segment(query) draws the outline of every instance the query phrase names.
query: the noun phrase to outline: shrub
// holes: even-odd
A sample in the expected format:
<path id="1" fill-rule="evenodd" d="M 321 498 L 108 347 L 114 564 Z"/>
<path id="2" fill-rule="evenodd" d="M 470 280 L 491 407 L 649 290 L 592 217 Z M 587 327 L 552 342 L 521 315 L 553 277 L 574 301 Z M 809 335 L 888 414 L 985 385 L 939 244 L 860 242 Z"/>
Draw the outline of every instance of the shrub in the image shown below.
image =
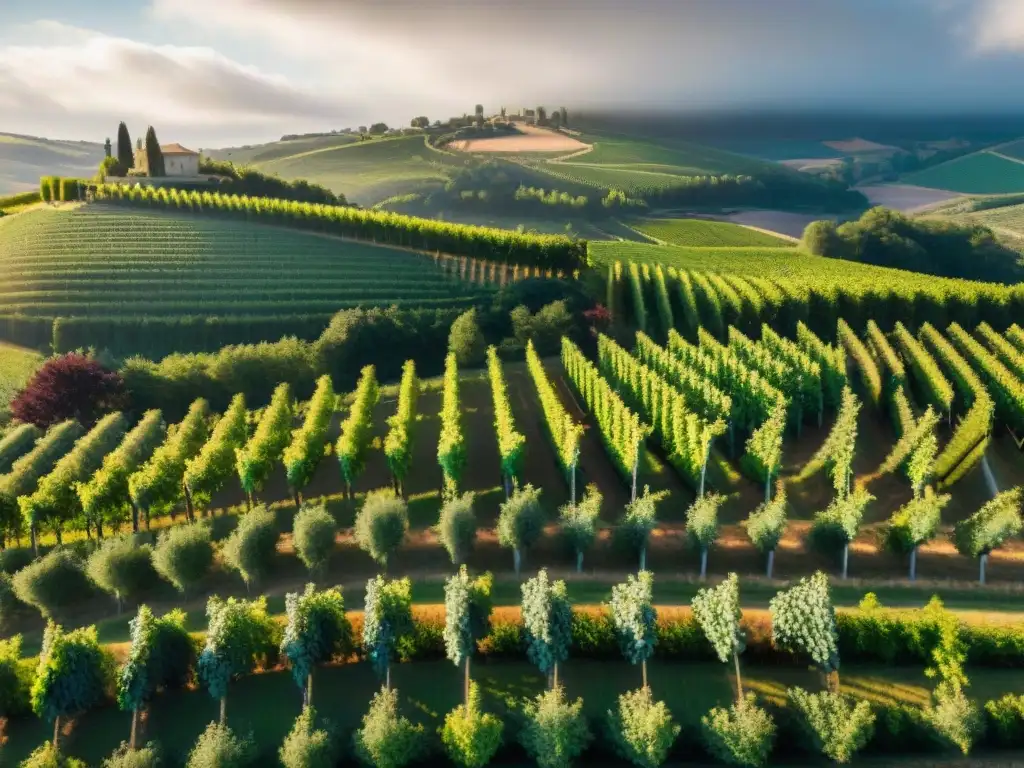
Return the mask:
<path id="1" fill-rule="evenodd" d="M 458 366 L 475 367 L 482 365 L 484 361 L 486 343 L 478 322 L 476 308 L 463 312 L 452 324 L 449 335 L 448 351 L 455 354 Z"/>
<path id="2" fill-rule="evenodd" d="M 562 687 L 557 686 L 542 693 L 534 700 L 526 702 L 524 706 L 525 722 L 519 736 L 520 743 L 541 768 L 569 768 L 575 758 L 580 755 L 590 742 L 592 737 L 582 710 L 583 700 L 579 699 L 571 703 L 566 701 Z"/>
<path id="3" fill-rule="evenodd" d="M 1003 747 L 1017 747 L 1024 746 L 1024 695 L 1006 694 L 1000 699 L 987 702 L 984 708 L 987 725 L 987 731 L 996 744 Z"/>
<path id="4" fill-rule="evenodd" d="M 468 492 L 447 499 L 440 510 L 437 532 L 440 541 L 448 553 L 453 564 L 463 564 L 473 547 L 477 532 L 476 518 L 473 509 L 474 493 Z"/>
<path id="5" fill-rule="evenodd" d="M 48 741 L 36 749 L 30 756 L 20 763 L 20 768 L 87 768 L 85 763 L 77 759 L 63 755 Z"/>
<path id="6" fill-rule="evenodd" d="M 30 547 L 10 547 L 0 551 L 0 573 L 12 575 L 28 565 L 35 559 L 35 555 Z"/>
<path id="7" fill-rule="evenodd" d="M 212 567 L 214 554 L 210 530 L 207 526 L 195 525 L 181 525 L 171 527 L 161 534 L 156 547 L 153 552 L 153 565 L 158 574 L 175 586 L 179 591 L 184 593 L 206 576 Z"/>
<path id="8" fill-rule="evenodd" d="M 106 539 L 89 557 L 86 564 L 86 572 L 91 580 L 104 591 L 114 595 L 120 612 L 123 598 L 136 596 L 151 588 L 157 582 L 157 575 L 153 567 L 151 547 L 147 545 L 137 546 L 131 536 Z"/>
<path id="9" fill-rule="evenodd" d="M 122 409 L 126 402 L 125 387 L 120 375 L 107 369 L 93 358 L 77 353 L 72 353 L 49 359 L 33 376 L 11 404 L 11 412 L 14 419 L 44 427 L 74 418 L 87 427 L 92 425 L 102 414 Z"/>
<path id="10" fill-rule="evenodd" d="M 870 740 L 873 733 L 875 717 L 868 702 L 864 701 L 853 703 L 852 699 L 835 692 L 825 691 L 811 694 L 800 688 L 792 688 L 787 692 L 790 703 L 796 712 L 799 725 L 810 743 L 821 753 L 835 762 L 845 763 Z"/>
<path id="11" fill-rule="evenodd" d="M 226 725 L 212 721 L 200 736 L 187 761 L 186 768 L 241 768 L 256 764 L 257 754 L 251 735 L 239 736 Z"/>
<path id="12" fill-rule="evenodd" d="M 23 604 L 18 599 L 14 592 L 12 580 L 8 574 L 0 572 L 0 629 L 3 629 L 8 622 L 17 612 L 23 608 Z"/>
<path id="13" fill-rule="evenodd" d="M 748 768 L 757 768 L 766 764 L 772 748 L 776 731 L 776 727 L 770 714 L 756 705 L 756 697 L 749 693 L 742 702 L 732 704 L 728 709 L 716 707 L 701 719 L 701 735 L 702 741 L 709 753 L 723 763 Z"/>
<path id="14" fill-rule="evenodd" d="M 943 695 L 937 696 L 934 704 L 925 710 L 925 715 L 937 734 L 944 743 L 954 747 L 965 755 L 969 753 L 975 742 L 981 737 L 984 727 L 984 721 L 978 708 L 966 695 L 962 690 L 958 689 Z"/>
<path id="15" fill-rule="evenodd" d="M 15 596 L 22 602 L 34 607 L 47 618 L 51 618 L 59 611 L 82 601 L 91 595 L 91 588 L 80 563 L 66 549 L 57 549 L 26 567 L 14 575 L 12 582 Z"/>
<path id="16" fill-rule="evenodd" d="M 10 718 L 27 714 L 30 710 L 31 668 L 21 662 L 22 639 L 20 634 L 6 640 L 0 640 L 0 718 Z"/>
<path id="17" fill-rule="evenodd" d="M 372 699 L 369 710 L 363 718 L 361 727 L 355 732 L 354 739 L 355 754 L 360 761 L 375 768 L 401 768 L 421 756 L 424 751 L 424 731 L 422 725 L 415 725 L 398 713 L 398 690 L 383 688 Z"/>
<path id="18" fill-rule="evenodd" d="M 296 515 L 293 524 L 293 543 L 298 557 L 311 573 L 322 573 L 326 568 L 335 549 L 337 529 L 337 523 L 324 505 L 318 506 L 303 506 Z"/>
<path id="19" fill-rule="evenodd" d="M 650 687 L 644 687 L 625 693 L 618 698 L 618 709 L 607 713 L 608 727 L 615 750 L 621 757 L 642 768 L 656 768 L 664 762 L 681 729 L 674 721 L 664 702 L 655 702 Z"/>
<path id="20" fill-rule="evenodd" d="M 271 568 L 275 559 L 278 534 L 275 515 L 264 506 L 260 505 L 241 516 L 238 526 L 225 543 L 222 551 L 225 562 L 240 573 L 247 586 L 265 576 Z"/>
<path id="21" fill-rule="evenodd" d="M 296 719 L 293 727 L 284 741 L 278 753 L 282 765 L 286 768 L 332 768 L 338 764 L 340 757 L 340 746 L 329 724 L 323 723 L 318 728 L 316 712 L 312 706 L 306 706 Z"/>
<path id="22" fill-rule="evenodd" d="M 100 705 L 106 698 L 113 674 L 113 660 L 109 653 L 99 646 L 95 626 L 81 628 L 65 633 L 62 628 L 50 621 L 45 628 L 37 672 L 31 687 L 32 711 L 43 720 L 54 723 L 55 732 L 59 732 L 61 718 L 74 716 Z"/>
<path id="23" fill-rule="evenodd" d="M 362 507 L 356 515 L 354 533 L 357 544 L 376 561 L 386 567 L 388 557 L 401 545 L 408 529 L 408 514 L 406 502 L 397 496 L 391 488 L 384 488 L 368 493 Z"/>
<path id="24" fill-rule="evenodd" d="M 161 762 L 157 745 L 151 742 L 140 748 L 132 749 L 127 743 L 123 742 L 114 753 L 102 763 L 102 768 L 157 768 Z"/>
<path id="25" fill-rule="evenodd" d="M 441 732 L 441 738 L 446 753 L 453 763 L 464 768 L 482 768 L 488 764 L 501 745 L 503 725 L 502 721 L 493 714 L 481 712 L 479 707 L 480 701 L 479 686 L 474 682 L 470 687 L 468 703 L 460 705 L 446 716 Z"/>
<path id="26" fill-rule="evenodd" d="M 317 592 L 312 584 L 308 584 L 302 593 L 286 593 L 285 600 L 287 622 L 281 644 L 281 653 L 289 662 L 295 682 L 304 690 L 306 703 L 310 704 L 309 682 L 315 666 L 329 661 L 333 658 L 350 655 L 354 647 L 352 627 L 344 611 L 344 603 L 340 587 Z"/>

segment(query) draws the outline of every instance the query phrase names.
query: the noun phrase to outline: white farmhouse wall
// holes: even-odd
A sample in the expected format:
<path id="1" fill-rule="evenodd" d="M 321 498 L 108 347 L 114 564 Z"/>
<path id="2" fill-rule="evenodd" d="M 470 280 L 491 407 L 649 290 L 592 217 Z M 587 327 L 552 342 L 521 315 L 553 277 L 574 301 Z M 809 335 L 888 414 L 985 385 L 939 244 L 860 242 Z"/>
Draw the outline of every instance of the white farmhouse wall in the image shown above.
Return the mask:
<path id="1" fill-rule="evenodd" d="M 170 176 L 197 176 L 199 173 L 199 155 L 193 155 L 175 154 L 164 156 L 165 175 Z"/>

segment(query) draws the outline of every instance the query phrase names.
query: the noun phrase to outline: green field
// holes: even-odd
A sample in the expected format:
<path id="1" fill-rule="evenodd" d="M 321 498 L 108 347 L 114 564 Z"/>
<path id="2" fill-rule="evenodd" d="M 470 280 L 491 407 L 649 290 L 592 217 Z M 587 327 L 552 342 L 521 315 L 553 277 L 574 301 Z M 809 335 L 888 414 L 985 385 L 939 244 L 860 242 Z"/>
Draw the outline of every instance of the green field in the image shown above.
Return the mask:
<path id="1" fill-rule="evenodd" d="M 994 149 L 1001 154 L 1020 159 L 1024 162 L 1024 138 L 1016 141 L 1000 145 Z"/>
<path id="2" fill-rule="evenodd" d="M 1002 194 L 1024 191 L 1024 162 L 1016 162 L 989 152 L 981 152 L 961 157 L 902 177 L 903 182 L 910 184 L 968 194 Z"/>
<path id="3" fill-rule="evenodd" d="M 0 220 L 0 299 L 8 312 L 39 316 L 268 315 L 330 313 L 347 306 L 405 304 L 421 306 L 446 306 L 469 302 L 478 292 L 445 276 L 430 259 L 402 251 L 262 225 L 143 211 L 138 213 L 96 205 L 67 210 L 43 209 Z"/>
<path id="4" fill-rule="evenodd" d="M 466 164 L 464 159 L 434 150 L 427 146 L 422 135 L 374 140 L 306 150 L 264 161 L 254 161 L 260 170 L 291 180 L 300 178 L 326 186 L 337 192 L 342 193 L 351 201 L 367 205 L 395 194 L 412 192 L 432 182 L 441 183 L 447 179 L 446 167 L 456 167 Z"/>
<path id="5" fill-rule="evenodd" d="M 636 166 L 608 166 L 567 163 L 550 163 L 534 166 L 538 169 L 559 180 L 600 189 L 620 189 L 632 196 L 642 196 L 646 191 L 665 189 L 679 185 L 682 181 L 681 175 L 649 170 Z"/>
<path id="6" fill-rule="evenodd" d="M 730 223 L 698 219 L 642 219 L 630 223 L 634 228 L 647 235 L 668 245 L 693 246 L 735 247 L 740 246 L 783 247 L 794 245 L 791 241 L 746 227 Z"/>
<path id="7" fill-rule="evenodd" d="M 569 160 L 572 164 L 632 166 L 657 165 L 671 167 L 676 175 L 752 174 L 764 169 L 765 163 L 751 158 L 706 146 L 682 142 L 658 142 L 638 138 L 589 136 L 584 139 L 593 144 L 593 149 Z"/>

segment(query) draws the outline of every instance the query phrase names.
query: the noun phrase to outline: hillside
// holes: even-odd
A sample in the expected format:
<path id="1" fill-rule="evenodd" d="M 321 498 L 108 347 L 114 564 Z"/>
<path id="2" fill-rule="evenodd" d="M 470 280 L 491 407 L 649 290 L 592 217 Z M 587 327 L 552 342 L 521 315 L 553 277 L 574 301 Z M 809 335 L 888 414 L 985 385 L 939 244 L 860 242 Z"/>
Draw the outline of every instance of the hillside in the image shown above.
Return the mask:
<path id="1" fill-rule="evenodd" d="M 0 133 L 0 196 L 38 188 L 40 175 L 55 175 L 77 177 L 92 177 L 104 155 L 102 143 L 65 141 Z"/>
<path id="2" fill-rule="evenodd" d="M 469 303 L 479 292 L 445 275 L 431 259 L 403 251 L 263 225 L 147 211 L 126 211 L 97 204 L 72 208 L 34 210 L 0 220 L 0 298 L 7 313 L 45 320 L 56 317 L 75 317 L 95 321 L 111 317 L 113 327 L 196 318 L 218 318 L 217 327 L 236 325 L 241 334 L 250 323 L 259 338 L 276 339 L 288 333 L 316 336 L 332 314 L 343 307 L 404 305 L 441 307 Z M 192 349 L 215 348 L 225 342 L 214 332 L 205 340 L 201 329 L 193 331 Z M 154 340 L 142 338 L 137 343 L 149 350 Z M 122 339 L 122 346 L 132 347 L 131 339 Z"/>
<path id="3" fill-rule="evenodd" d="M 752 228 L 726 222 L 697 219 L 640 219 L 629 223 L 633 228 L 653 239 L 668 245 L 726 247 L 744 247 L 748 246 L 781 247 L 792 245 L 792 241 Z"/>
<path id="4" fill-rule="evenodd" d="M 303 178 L 344 194 L 348 200 L 364 205 L 370 205 L 393 195 L 413 192 L 431 186 L 438 186 L 446 180 L 446 169 L 459 167 L 466 162 L 460 158 L 427 147 L 423 135 L 369 140 L 365 142 L 343 142 L 321 146 L 314 141 L 311 149 L 285 141 L 286 147 L 267 148 L 260 153 L 260 158 L 253 157 L 251 163 L 259 169 L 289 180 Z M 299 151 L 283 155 L 285 149 Z"/>
<path id="5" fill-rule="evenodd" d="M 358 142 L 358 135 L 348 134 L 338 134 L 336 135 L 308 137 L 270 142 L 262 144 L 207 150 L 203 151 L 204 156 L 218 160 L 228 160 L 240 165 L 262 163 L 313 150 L 332 148 Z"/>
<path id="6" fill-rule="evenodd" d="M 1024 160 L 1015 159 L 999 150 L 974 153 L 904 176 L 902 180 L 910 184 L 968 194 L 1003 194 L 1024 191 Z"/>

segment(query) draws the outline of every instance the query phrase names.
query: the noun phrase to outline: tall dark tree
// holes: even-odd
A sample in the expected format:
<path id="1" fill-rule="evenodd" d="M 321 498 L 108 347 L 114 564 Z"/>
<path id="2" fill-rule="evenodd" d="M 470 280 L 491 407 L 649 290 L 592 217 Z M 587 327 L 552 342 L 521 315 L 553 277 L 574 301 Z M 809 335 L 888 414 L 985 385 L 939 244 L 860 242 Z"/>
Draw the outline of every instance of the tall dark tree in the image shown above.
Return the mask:
<path id="1" fill-rule="evenodd" d="M 536 110 L 535 116 L 536 124 L 539 125 L 545 125 L 547 122 L 547 113 L 545 107 L 539 105 Z"/>
<path id="2" fill-rule="evenodd" d="M 560 117 L 560 121 L 562 126 L 568 126 L 568 117 L 567 110 L 564 106 L 559 108 Z"/>
<path id="3" fill-rule="evenodd" d="M 161 177 L 165 176 L 165 169 L 163 155 L 154 129 L 151 125 L 147 130 L 145 140 L 145 148 L 147 161 L 148 173 L 149 177 Z"/>
<path id="4" fill-rule="evenodd" d="M 35 374 L 11 404 L 11 413 L 17 420 L 43 427 L 72 418 L 87 426 L 93 424 L 102 414 L 120 409 L 126 405 L 124 382 L 119 374 L 105 368 L 97 361 L 84 355 L 72 353 L 49 359 Z"/>
<path id="5" fill-rule="evenodd" d="M 132 143 L 126 124 L 122 122 L 118 126 L 117 143 L 117 158 L 122 167 L 126 169 L 132 168 L 134 164 L 134 157 Z"/>

